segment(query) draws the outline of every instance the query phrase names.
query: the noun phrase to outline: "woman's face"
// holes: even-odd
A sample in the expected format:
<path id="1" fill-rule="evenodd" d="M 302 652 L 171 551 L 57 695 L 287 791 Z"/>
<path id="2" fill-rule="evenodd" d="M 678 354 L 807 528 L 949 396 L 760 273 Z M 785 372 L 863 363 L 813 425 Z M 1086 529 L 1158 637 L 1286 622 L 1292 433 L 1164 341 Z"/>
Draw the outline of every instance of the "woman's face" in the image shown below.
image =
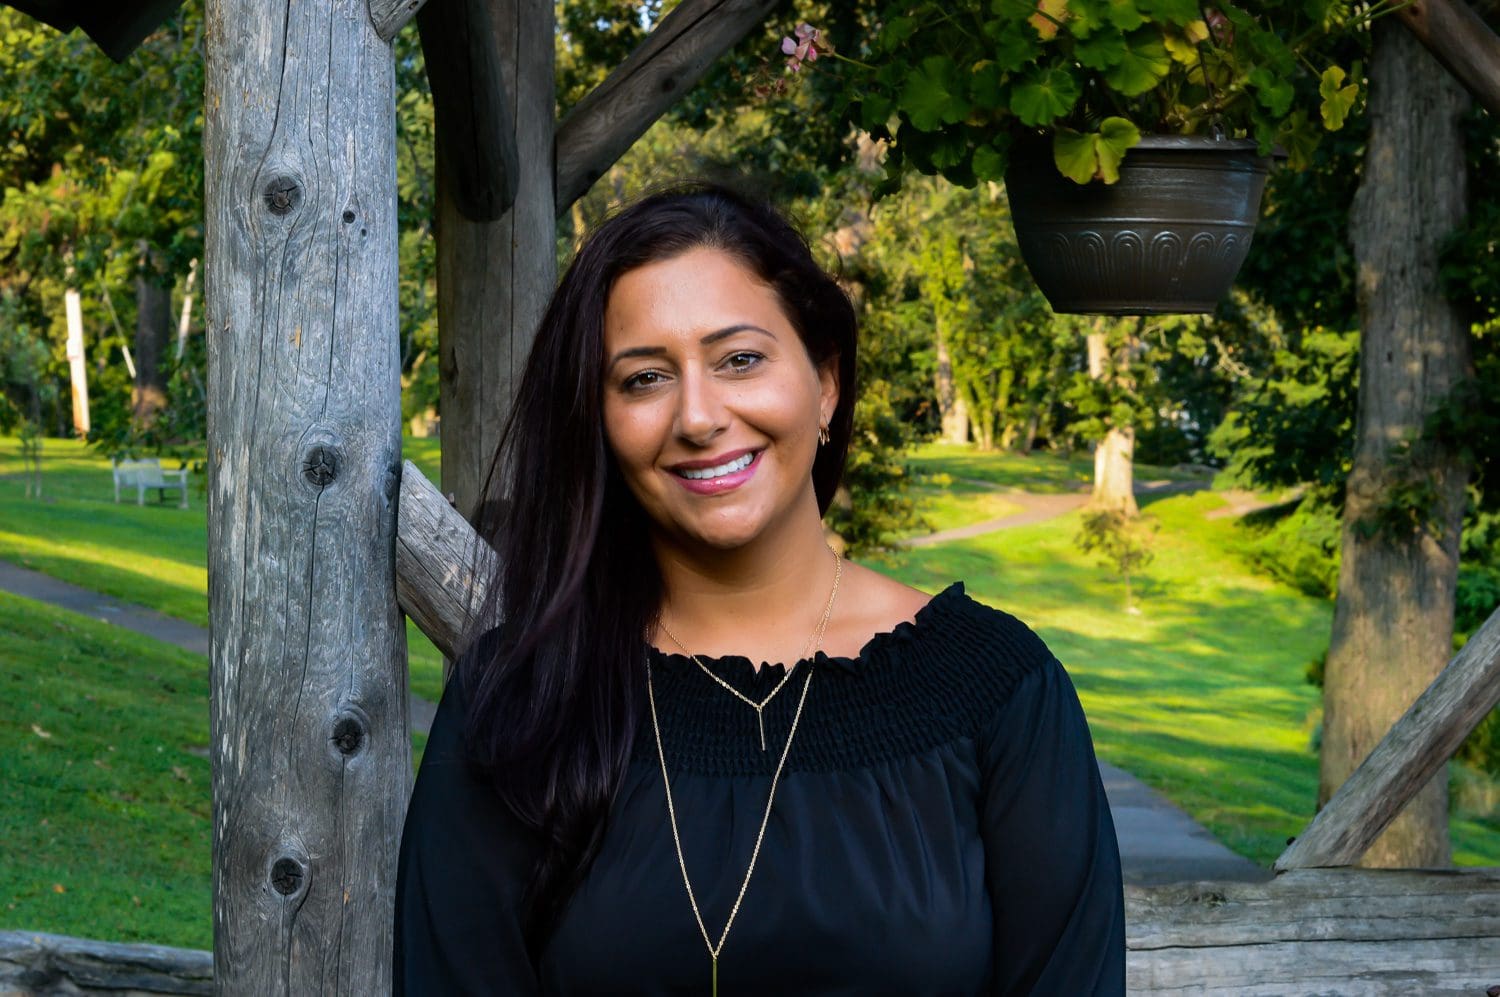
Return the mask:
<path id="1" fill-rule="evenodd" d="M 817 516 L 811 474 L 820 427 L 830 422 L 838 396 L 833 363 L 817 369 L 771 288 L 732 257 L 718 250 L 700 248 L 629 271 L 617 280 L 608 299 L 604 321 L 604 416 L 606 436 L 625 481 L 660 534 L 676 543 L 729 550 L 773 534 L 807 504 Z"/>

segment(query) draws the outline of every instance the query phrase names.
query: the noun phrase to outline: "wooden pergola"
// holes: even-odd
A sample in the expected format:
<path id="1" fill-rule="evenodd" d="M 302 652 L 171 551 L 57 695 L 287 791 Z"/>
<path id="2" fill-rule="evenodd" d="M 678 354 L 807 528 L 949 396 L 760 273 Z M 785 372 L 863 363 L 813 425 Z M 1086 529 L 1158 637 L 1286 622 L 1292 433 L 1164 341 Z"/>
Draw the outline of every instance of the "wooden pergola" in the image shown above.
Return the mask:
<path id="1" fill-rule="evenodd" d="M 307 0 L 270 6 L 246 0 L 207 0 L 205 293 L 209 350 L 209 564 L 214 913 L 213 989 L 225 993 L 387 993 L 397 846 L 411 780 L 403 611 L 450 657 L 490 571 L 468 520 L 513 381 L 554 280 L 555 221 L 662 112 L 774 6 L 773 0 L 683 0 L 611 76 L 560 122 L 553 121 L 553 5 L 542 0 Z M 1127 890 L 1130 988 L 1143 992 L 1479 993 L 1500 981 L 1500 869 L 1390 872 L 1348 868 L 1500 698 L 1500 613 L 1490 619 L 1281 858 L 1270 884 L 1204 883 Z M 393 36 L 418 15 L 437 113 L 440 350 L 445 367 L 443 491 L 400 458 Z M 1401 16 L 1493 113 L 1500 113 L 1500 43 L 1459 0 L 1415 0 Z M 116 26 L 73 12 L 93 5 L 69 0 L 13 0 L 11 5 L 66 29 L 79 22 L 113 55 L 134 45 L 176 2 L 121 2 Z M 138 948 L 79 944 L 28 949 L 20 956 L 86 989 L 99 964 Z M 157 972 L 156 992 L 207 992 L 202 960 L 184 976 Z"/>

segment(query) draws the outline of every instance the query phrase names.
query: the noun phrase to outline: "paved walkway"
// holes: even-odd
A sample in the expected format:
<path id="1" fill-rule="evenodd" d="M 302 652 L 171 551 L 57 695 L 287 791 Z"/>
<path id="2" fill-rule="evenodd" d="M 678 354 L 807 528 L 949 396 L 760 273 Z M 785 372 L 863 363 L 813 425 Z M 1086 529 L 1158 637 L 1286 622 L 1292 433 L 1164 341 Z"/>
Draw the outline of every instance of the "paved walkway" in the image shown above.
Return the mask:
<path id="1" fill-rule="evenodd" d="M 906 547 L 925 547 L 952 541 L 971 538 L 1004 529 L 1046 521 L 1081 507 L 1089 501 L 1091 491 L 1086 485 L 1079 491 L 1056 493 L 1037 493 L 1005 488 L 976 479 L 963 479 L 966 483 L 989 487 L 1007 501 L 1022 507 L 1022 512 L 899 541 L 899 545 Z M 1208 487 L 1203 481 L 1162 481 L 1138 482 L 1134 490 L 1137 495 L 1144 495 L 1200 491 Z M 1242 514 L 1248 507 L 1235 513 L 1232 506 L 1229 511 L 1217 510 L 1207 516 Z"/>
<path id="2" fill-rule="evenodd" d="M 1118 835 L 1125 882 L 1141 885 L 1204 879 L 1267 880 L 1272 874 L 1227 849 L 1175 805 L 1125 771 L 1102 762 L 1100 767 Z M 208 630 L 63 582 L 37 572 L 0 560 L 0 590 L 45 602 L 208 656 Z M 412 695 L 410 702 L 412 728 L 426 733 L 436 711 L 433 703 Z"/>

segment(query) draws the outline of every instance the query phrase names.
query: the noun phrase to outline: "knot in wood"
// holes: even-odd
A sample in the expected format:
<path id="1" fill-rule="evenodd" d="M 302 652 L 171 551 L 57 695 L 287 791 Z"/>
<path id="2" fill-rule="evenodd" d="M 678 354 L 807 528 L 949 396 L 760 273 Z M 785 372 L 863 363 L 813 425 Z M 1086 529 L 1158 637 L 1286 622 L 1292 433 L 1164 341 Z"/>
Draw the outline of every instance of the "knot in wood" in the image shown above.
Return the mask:
<path id="1" fill-rule="evenodd" d="M 283 856 L 274 863 L 271 872 L 271 884 L 278 893 L 284 896 L 291 896 L 299 890 L 306 875 L 306 869 L 297 859 L 287 856 Z"/>
<path id="2" fill-rule="evenodd" d="M 673 76 L 667 76 L 661 81 L 660 88 L 663 93 L 672 93 L 676 88 L 677 82 Z"/>
<path id="3" fill-rule="evenodd" d="M 324 446 L 318 445 L 310 449 L 303 459 L 302 471 L 305 477 L 316 486 L 325 487 L 336 478 L 338 471 L 338 458 L 334 451 Z"/>
<path id="4" fill-rule="evenodd" d="M 340 753 L 347 756 L 356 753 L 363 745 L 365 734 L 364 727 L 357 718 L 346 716 L 341 718 L 335 723 L 332 739 L 335 746 Z"/>
<path id="5" fill-rule="evenodd" d="M 300 185 L 290 177 L 282 176 L 273 179 L 265 188 L 264 195 L 268 209 L 275 215 L 286 215 L 296 208 L 300 203 L 302 196 Z"/>
<path id="6" fill-rule="evenodd" d="M 345 209 L 342 215 L 342 219 L 345 224 L 352 224 L 356 219 L 356 213 L 350 209 Z"/>

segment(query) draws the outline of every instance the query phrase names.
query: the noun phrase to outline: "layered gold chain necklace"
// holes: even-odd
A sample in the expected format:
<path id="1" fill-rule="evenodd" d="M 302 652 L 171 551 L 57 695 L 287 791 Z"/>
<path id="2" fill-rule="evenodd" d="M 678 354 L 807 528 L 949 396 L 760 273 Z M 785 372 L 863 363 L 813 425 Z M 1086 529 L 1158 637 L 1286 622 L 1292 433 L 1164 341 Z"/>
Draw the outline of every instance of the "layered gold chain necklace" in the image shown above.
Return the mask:
<path id="1" fill-rule="evenodd" d="M 789 681 L 796 667 L 795 663 L 787 669 L 782 679 L 763 700 L 758 702 L 745 695 L 711 670 L 698 655 L 688 650 L 663 621 L 659 620 L 658 625 L 666 636 L 710 678 L 734 696 L 754 709 L 757 716 L 761 752 L 766 751 L 766 743 L 763 711 Z M 835 560 L 835 578 L 822 617 L 805 643 L 799 655 L 799 660 L 807 657 L 816 651 L 827 625 L 838 589 L 842 570 L 842 558 L 830 545 L 829 549 Z"/>
<path id="2" fill-rule="evenodd" d="M 702 916 L 687 870 L 677 823 L 654 694 L 649 654 L 646 661 L 648 699 L 656 745 L 661 768 L 670 826 L 684 884 L 695 919 L 711 958 L 712 970 L 712 996 L 717 997 L 717 972 L 719 957 L 748 887 L 758 858 L 781 776 L 797 731 L 813 677 L 810 661 L 807 675 L 781 756 L 772 777 L 765 811 L 759 826 L 747 869 L 717 944 L 712 940 Z M 810 640 L 814 654 L 821 644 L 841 578 L 841 557 L 834 551 L 836 571 L 827 606 Z M 759 717 L 764 707 L 787 682 L 795 663 L 770 695 L 758 704 L 734 690 L 710 671 L 710 675 L 756 709 Z M 707 672 L 706 666 L 689 652 L 690 656 Z M 764 729 L 762 720 L 761 739 L 764 751 Z"/>

